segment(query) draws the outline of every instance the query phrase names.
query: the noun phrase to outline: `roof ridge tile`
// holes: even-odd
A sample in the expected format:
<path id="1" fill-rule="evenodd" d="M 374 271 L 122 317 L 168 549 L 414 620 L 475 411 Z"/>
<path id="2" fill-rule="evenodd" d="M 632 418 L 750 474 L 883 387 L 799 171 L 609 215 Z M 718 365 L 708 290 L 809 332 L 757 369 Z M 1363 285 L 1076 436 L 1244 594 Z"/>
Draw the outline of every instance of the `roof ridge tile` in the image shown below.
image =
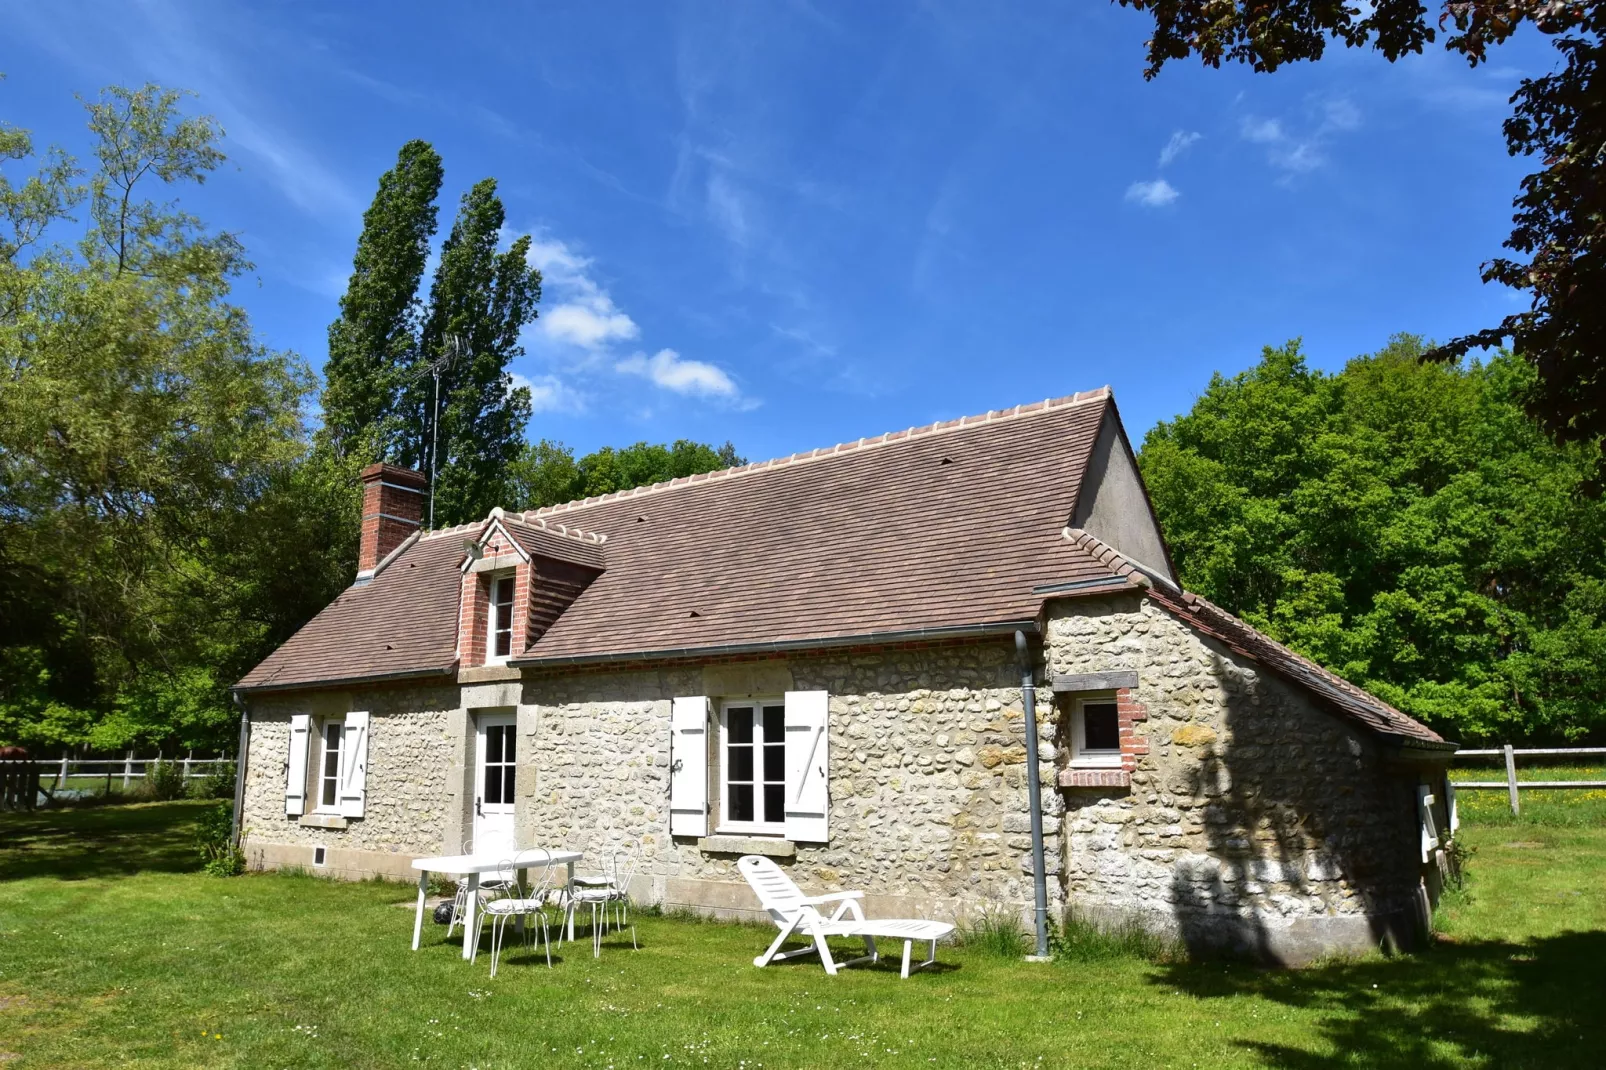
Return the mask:
<path id="1" fill-rule="evenodd" d="M 624 498 L 659 492 L 689 483 L 728 479 L 773 468 L 903 440 L 920 435 L 971 427 L 1112 398 L 1114 392 L 1106 385 L 1094 389 L 1001 410 L 913 427 L 901 432 L 885 432 L 881 435 L 795 453 L 712 471 L 540 507 L 517 514 L 529 520 Z"/>

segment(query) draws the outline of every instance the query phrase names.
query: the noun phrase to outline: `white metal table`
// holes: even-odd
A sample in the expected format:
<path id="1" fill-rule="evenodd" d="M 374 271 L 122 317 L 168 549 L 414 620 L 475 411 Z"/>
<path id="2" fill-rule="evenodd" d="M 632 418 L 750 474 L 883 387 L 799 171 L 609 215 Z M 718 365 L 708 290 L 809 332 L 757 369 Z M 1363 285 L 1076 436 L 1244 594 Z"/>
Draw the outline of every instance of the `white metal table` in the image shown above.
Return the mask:
<path id="1" fill-rule="evenodd" d="M 565 864 L 567 868 L 566 890 L 573 886 L 575 865 L 583 856 L 581 852 L 529 849 L 521 851 L 415 858 L 410 865 L 420 872 L 412 947 L 415 951 L 419 949 L 430 873 L 469 878 L 469 886 L 466 904 L 463 959 L 471 959 L 478 935 L 477 926 L 478 893 L 482 875 L 507 867 L 510 857 L 516 860 L 520 869 L 533 868 L 548 862 Z M 572 917 L 567 939 L 573 940 Z"/>

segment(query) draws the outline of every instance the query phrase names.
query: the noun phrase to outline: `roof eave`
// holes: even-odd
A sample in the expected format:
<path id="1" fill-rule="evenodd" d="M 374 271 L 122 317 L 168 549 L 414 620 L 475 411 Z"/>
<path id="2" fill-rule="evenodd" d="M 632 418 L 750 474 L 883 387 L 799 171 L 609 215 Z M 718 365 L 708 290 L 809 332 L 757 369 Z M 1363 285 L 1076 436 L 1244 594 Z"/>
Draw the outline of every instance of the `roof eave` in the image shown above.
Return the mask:
<path id="1" fill-rule="evenodd" d="M 241 695 L 301 690 L 316 690 L 360 684 L 367 684 L 452 675 L 458 667 L 456 658 L 445 666 L 385 673 L 279 683 L 248 684 L 238 683 L 229 690 Z"/>
<path id="2" fill-rule="evenodd" d="M 1035 633 L 1039 630 L 1037 620 L 1028 619 L 980 624 L 876 632 L 802 639 L 719 644 L 637 651 L 551 657 L 522 657 L 508 660 L 510 666 L 536 668 L 646 661 L 689 659 L 747 654 L 785 653 L 851 647 L 1010 635 L 1017 631 Z"/>

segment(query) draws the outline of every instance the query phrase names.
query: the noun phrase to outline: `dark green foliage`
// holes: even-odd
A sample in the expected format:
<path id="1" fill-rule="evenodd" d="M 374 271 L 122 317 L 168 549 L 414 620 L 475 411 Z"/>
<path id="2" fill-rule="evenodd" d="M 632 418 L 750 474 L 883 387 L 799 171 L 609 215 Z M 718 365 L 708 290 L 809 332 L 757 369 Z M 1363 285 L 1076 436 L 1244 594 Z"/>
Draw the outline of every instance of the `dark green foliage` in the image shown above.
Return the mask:
<path id="1" fill-rule="evenodd" d="M 444 176 L 440 157 L 427 142 L 415 139 L 402 146 L 395 167 L 381 176 L 378 191 L 365 214 L 347 290 L 341 301 L 341 315 L 329 328 L 329 358 L 324 371 L 326 385 L 322 400 L 324 427 L 334 447 L 348 454 L 360 436 L 377 426 L 386 430 L 385 439 L 395 432 L 397 394 L 416 355 L 419 304 L 417 294 L 437 222 L 436 199 Z"/>
<path id="2" fill-rule="evenodd" d="M 1509 154 L 1536 157 L 1544 167 L 1523 180 L 1507 248 L 1529 259 L 1497 258 L 1483 265 L 1482 278 L 1531 294 L 1530 309 L 1427 353 L 1428 360 L 1457 361 L 1476 348 L 1495 346 L 1507 339 L 1537 370 L 1524 395 L 1527 410 L 1557 442 L 1582 442 L 1594 452 L 1584 486 L 1598 495 L 1606 483 L 1606 241 L 1602 240 L 1602 220 L 1606 218 L 1606 184 L 1601 178 L 1606 132 L 1606 4 L 1576 0 L 1444 0 L 1436 21 L 1421 0 L 1380 0 L 1368 4 L 1294 0 L 1272 4 L 1242 0 L 1119 0 L 1123 5 L 1150 12 L 1155 20 L 1145 76 L 1153 79 L 1166 61 L 1194 55 L 1216 68 L 1225 60 L 1270 73 L 1286 63 L 1320 59 L 1330 39 L 1351 47 L 1372 47 L 1391 61 L 1424 48 L 1446 30 L 1445 48 L 1475 66 L 1489 59 L 1489 51 L 1526 26 L 1552 37 L 1559 56 L 1557 67 L 1539 78 L 1523 78 L 1511 99 L 1514 110 L 1503 126 Z"/>
<path id="3" fill-rule="evenodd" d="M 195 847 L 203 862 L 205 871 L 211 875 L 223 877 L 236 876 L 244 872 L 245 858 L 233 836 L 233 802 L 220 802 L 200 812 L 195 824 Z"/>
<path id="4" fill-rule="evenodd" d="M 204 776 L 191 781 L 188 791 L 189 797 L 197 799 L 233 799 L 236 786 L 236 764 L 232 761 L 214 767 Z"/>
<path id="5" fill-rule="evenodd" d="M 1500 741 L 1576 739 L 1606 728 L 1606 505 L 1575 493 L 1591 461 L 1586 448 L 1554 446 L 1524 417 L 1519 401 L 1535 380 L 1531 366 L 1506 354 L 1472 366 L 1422 364 L 1422 341 L 1402 335 L 1377 355 L 1354 359 L 1337 376 L 1309 370 L 1296 344 L 1266 350 L 1260 365 L 1231 379 L 1215 376 L 1190 413 L 1156 426 L 1144 441 L 1141 466 L 1184 584 L 1455 739 Z"/>
<path id="6" fill-rule="evenodd" d="M 145 763 L 145 775 L 140 785 L 142 798 L 159 801 L 170 801 L 184 797 L 188 787 L 180 764 L 171 760 L 155 760 Z"/>
<path id="7" fill-rule="evenodd" d="M 518 459 L 507 470 L 507 500 L 511 509 L 531 509 L 745 464 L 730 441 L 719 447 L 680 439 L 670 445 L 641 442 L 619 449 L 604 447 L 575 461 L 571 448 L 549 439 L 525 446 Z"/>
<path id="8" fill-rule="evenodd" d="M 541 273 L 528 264 L 529 236 L 518 237 L 504 253 L 496 251 L 506 215 L 493 179 L 484 179 L 464 195 L 457 218 L 444 245 L 431 288 L 428 313 L 421 336 L 419 361 L 399 403 L 407 427 L 401 450 L 402 462 L 427 473 L 435 449 L 435 526 L 445 526 L 483 517 L 491 508 L 502 503 L 507 468 L 520 454 L 531 409 L 528 387 L 513 387 L 507 365 L 523 352 L 518 340 L 521 329 L 536 318 L 541 292 Z M 441 376 L 437 442 L 432 381 L 423 371 L 424 364 L 452 356 Z"/>

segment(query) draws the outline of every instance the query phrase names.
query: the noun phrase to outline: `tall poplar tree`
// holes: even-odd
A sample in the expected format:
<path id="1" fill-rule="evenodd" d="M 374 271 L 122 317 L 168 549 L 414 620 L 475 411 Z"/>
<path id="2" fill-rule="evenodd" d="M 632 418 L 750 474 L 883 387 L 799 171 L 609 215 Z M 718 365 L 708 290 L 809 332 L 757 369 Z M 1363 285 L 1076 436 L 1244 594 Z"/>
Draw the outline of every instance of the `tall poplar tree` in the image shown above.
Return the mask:
<path id="1" fill-rule="evenodd" d="M 418 353 L 401 400 L 406 415 L 402 461 L 429 472 L 434 449 L 435 488 L 434 521 L 438 527 L 482 517 L 503 498 L 508 466 L 520 457 L 532 404 L 528 387 L 514 387 L 507 366 L 523 352 L 518 340 L 522 328 L 536 318 L 541 291 L 541 273 L 528 264 L 529 236 L 518 237 L 504 253 L 496 251 L 506 215 L 493 178 L 482 180 L 464 195 L 433 280 Z M 438 418 L 430 366 L 441 361 Z"/>
<path id="2" fill-rule="evenodd" d="M 443 178 L 442 159 L 427 142 L 415 139 L 402 146 L 395 166 L 381 177 L 377 193 L 365 214 L 348 289 L 340 302 L 341 315 L 329 328 L 329 353 L 323 402 L 325 431 L 335 448 L 345 454 L 367 431 L 391 460 L 399 443 L 397 399 L 403 394 L 403 378 L 416 360 L 420 314 L 418 295 L 431 240 L 438 229 L 436 201 Z"/>

